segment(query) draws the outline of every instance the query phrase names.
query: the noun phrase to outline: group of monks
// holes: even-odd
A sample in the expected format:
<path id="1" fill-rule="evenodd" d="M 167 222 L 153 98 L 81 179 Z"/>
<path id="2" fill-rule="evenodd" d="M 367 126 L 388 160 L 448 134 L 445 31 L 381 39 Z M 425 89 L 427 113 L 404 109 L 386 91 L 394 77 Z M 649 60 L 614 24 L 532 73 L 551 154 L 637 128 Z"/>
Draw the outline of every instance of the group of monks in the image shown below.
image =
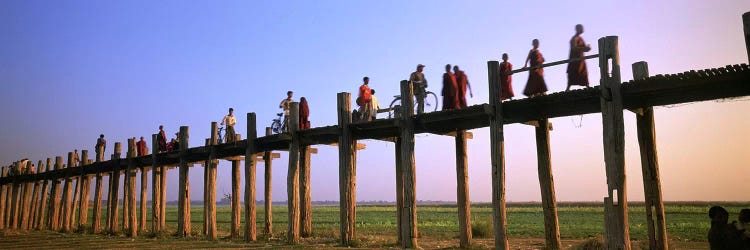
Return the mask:
<path id="1" fill-rule="evenodd" d="M 539 49 L 539 40 L 535 38 L 532 42 L 533 47 L 529 52 L 524 64 L 524 68 L 529 67 L 533 68 L 529 72 L 528 81 L 522 93 L 529 97 L 544 95 L 548 90 L 544 77 L 544 70 L 540 66 L 546 61 Z M 584 60 L 570 61 L 567 66 L 567 75 L 568 81 L 566 91 L 573 85 L 588 87 L 589 85 L 587 66 Z M 513 66 L 508 60 L 508 56 L 505 52 L 502 56 L 503 62 L 499 65 L 501 92 L 499 100 L 513 99 L 514 95 L 513 89 L 511 83 Z M 569 59 L 579 59 L 584 57 L 584 53 L 591 50 L 590 45 L 586 44 L 581 36 L 584 31 L 582 24 L 578 24 L 575 28 L 576 34 L 570 39 L 570 48 Z"/>
<path id="2" fill-rule="evenodd" d="M 452 66 L 453 72 L 451 72 L 451 65 L 447 64 L 445 67 L 445 72 L 443 75 L 443 86 L 442 91 L 443 101 L 443 105 L 442 109 L 445 110 L 459 109 L 467 107 L 466 94 L 467 88 L 471 97 L 474 97 L 467 76 L 464 71 L 460 70 L 458 65 Z"/>
<path id="3" fill-rule="evenodd" d="M 710 249 L 715 250 L 746 250 L 750 249 L 750 209 L 741 209 L 737 221 L 729 222 L 729 214 L 727 210 L 720 206 L 714 206 L 709 209 L 709 217 L 711 220 L 711 225 L 708 234 Z"/>

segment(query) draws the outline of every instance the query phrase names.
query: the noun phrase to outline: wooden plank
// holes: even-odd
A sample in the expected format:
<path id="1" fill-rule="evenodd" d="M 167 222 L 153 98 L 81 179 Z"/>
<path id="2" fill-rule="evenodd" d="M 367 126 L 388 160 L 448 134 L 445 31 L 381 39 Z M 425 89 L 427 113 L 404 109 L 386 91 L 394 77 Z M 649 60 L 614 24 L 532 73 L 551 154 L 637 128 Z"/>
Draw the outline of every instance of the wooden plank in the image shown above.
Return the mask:
<path id="1" fill-rule="evenodd" d="M 456 131 L 455 141 L 456 151 L 457 202 L 458 210 L 459 233 L 460 247 L 465 248 L 470 247 L 472 239 L 471 213 L 471 209 L 469 191 L 468 165 L 467 152 L 467 137 L 468 132 L 462 131 Z"/>
<path id="2" fill-rule="evenodd" d="M 179 192 L 178 203 L 179 204 L 178 211 L 178 224 L 177 235 L 180 237 L 189 237 L 191 229 L 190 214 L 190 203 L 189 180 L 189 168 L 187 165 L 186 156 L 187 156 L 186 152 L 188 148 L 189 132 L 189 128 L 181 125 L 179 135 L 180 140 L 179 145 L 180 164 L 179 169 L 179 187 L 178 194 Z"/>
<path id="3" fill-rule="evenodd" d="M 119 228 L 119 207 L 119 191 L 121 171 L 119 169 L 115 169 L 111 172 L 110 179 L 110 185 L 109 209 L 108 209 L 110 213 L 108 219 L 109 223 L 109 230 L 111 234 L 117 235 Z M 119 164 L 122 150 L 122 146 L 120 142 L 115 142 L 114 153 L 111 157 L 116 162 Z"/>
<path id="4" fill-rule="evenodd" d="M 207 188 L 205 191 L 208 195 L 206 211 L 207 211 L 207 224 L 206 235 L 209 240 L 216 240 L 218 236 L 218 232 L 216 222 L 216 180 L 218 161 L 216 157 L 215 145 L 219 144 L 217 136 L 218 132 L 218 126 L 217 122 L 211 122 L 211 153 L 208 159 L 209 166 L 207 167 L 208 171 Z"/>
<path id="5" fill-rule="evenodd" d="M 550 124 L 546 118 L 538 121 L 539 126 L 535 127 L 535 132 L 538 163 L 538 175 L 541 193 L 543 209 L 545 230 L 545 240 L 547 249 L 560 249 L 561 247 L 559 226 L 554 183 L 552 171 L 550 145 L 549 130 Z"/>
<path id="6" fill-rule="evenodd" d="M 151 149 L 152 165 L 152 202 L 151 231 L 154 235 L 158 235 L 162 230 L 160 226 L 161 207 L 162 205 L 160 196 L 161 192 L 161 177 L 160 179 L 161 172 L 161 168 L 156 165 L 156 155 L 159 149 L 158 140 L 158 134 L 152 134 L 151 139 L 152 145 Z"/>
<path id="7" fill-rule="evenodd" d="M 517 73 L 533 70 L 535 69 L 548 67 L 562 64 L 566 64 L 570 62 L 575 62 L 585 60 L 587 59 L 598 58 L 599 54 L 594 54 L 596 55 L 591 55 L 585 56 L 581 58 L 576 58 L 564 60 L 557 61 L 544 64 L 532 67 L 526 67 L 510 71 L 510 72 L 506 73 L 510 75 Z"/>
<path id="8" fill-rule="evenodd" d="M 357 142 L 353 139 L 351 129 L 348 125 L 352 123 L 351 110 L 351 94 L 343 92 L 337 94 L 337 109 L 338 125 L 341 129 L 341 134 L 338 139 L 339 167 L 338 171 L 339 175 L 340 212 L 340 229 L 341 245 L 347 246 L 351 244 L 355 237 L 356 213 L 356 192 L 355 188 L 356 180 L 356 149 Z"/>
<path id="9" fill-rule="evenodd" d="M 462 134 L 455 131 L 451 132 L 449 132 L 441 135 L 443 135 L 453 137 L 458 137 L 459 135 L 466 139 L 473 139 L 473 133 L 471 132 L 467 132 L 464 130 L 460 130 L 458 131 L 462 131 L 463 135 L 460 135 Z"/>
<path id="10" fill-rule="evenodd" d="M 62 226 L 61 231 L 66 233 L 71 231 L 72 200 L 73 199 L 72 194 L 72 183 L 73 179 L 72 176 L 68 175 L 65 180 L 65 183 L 63 189 Z M 76 164 L 74 162 L 73 153 L 69 151 L 68 156 L 68 165 L 67 163 L 68 168 L 72 168 Z"/>
<path id="11" fill-rule="evenodd" d="M 306 238 L 312 236 L 312 206 L 310 184 L 310 170 L 311 150 L 310 146 L 302 146 L 300 152 L 300 182 L 300 189 L 299 193 L 300 201 L 300 214 L 301 236 Z"/>
<path id="12" fill-rule="evenodd" d="M 289 147 L 289 163 L 287 179 L 288 224 L 287 237 L 287 243 L 292 244 L 300 243 L 300 230 L 299 191 L 299 150 L 300 146 L 299 139 L 297 132 L 299 129 L 299 103 L 293 102 L 290 106 L 290 114 L 288 128 L 289 134 L 292 135 L 292 140 Z"/>
<path id="13" fill-rule="evenodd" d="M 128 178 L 127 187 L 127 198 L 128 202 L 126 207 L 128 207 L 128 212 L 127 210 L 126 215 L 128 222 L 128 235 L 132 238 L 136 238 L 138 230 L 138 224 L 136 206 L 136 177 L 137 173 L 135 165 L 132 160 L 134 158 L 137 156 L 135 141 L 135 138 L 128 138 L 128 153 L 127 155 L 128 159 L 127 180 Z"/>
<path id="14" fill-rule="evenodd" d="M 246 143 L 245 155 L 247 160 L 245 162 L 245 198 L 244 196 L 245 203 L 244 207 L 245 213 L 245 241 L 257 241 L 256 216 L 256 161 L 255 156 L 257 153 L 254 143 Z M 248 140 L 253 141 L 257 138 L 256 121 L 256 113 L 247 113 L 247 122 L 246 129 Z"/>
<path id="15" fill-rule="evenodd" d="M 488 61 L 488 72 L 490 96 L 490 102 L 492 114 L 489 117 L 490 143 L 490 151 L 492 183 L 493 225 L 494 231 L 495 249 L 509 249 L 507 235 L 505 180 L 504 143 L 503 121 L 504 121 L 503 103 L 499 98 L 501 94 L 499 67 L 499 62 L 495 61 Z"/>
<path id="16" fill-rule="evenodd" d="M 600 100 L 602 113 L 604 154 L 608 189 L 608 196 L 605 200 L 605 245 L 607 249 L 630 249 L 630 243 L 627 208 L 627 199 L 624 154 L 624 142 L 623 101 L 620 85 L 620 68 L 618 42 L 618 37 L 614 36 L 599 38 L 599 47 L 600 57 L 599 61 L 601 76 L 601 96 Z"/>
<path id="17" fill-rule="evenodd" d="M 405 81 L 401 81 L 400 89 L 402 100 L 403 109 L 401 110 L 400 123 L 401 156 L 400 160 L 402 168 L 403 178 L 403 188 L 404 192 L 401 219 L 401 224 L 402 236 L 401 247 L 406 248 L 418 248 L 416 201 L 416 181 L 414 155 L 414 123 L 412 118 L 414 109 L 413 106 L 414 95 L 411 82 Z"/>
<path id="18" fill-rule="evenodd" d="M 653 107 L 642 108 L 642 113 L 636 114 L 637 131 L 640 152 L 641 156 L 642 172 L 646 213 L 646 222 L 648 230 L 649 246 L 650 249 L 669 249 L 668 242 L 665 219 L 665 214 L 660 183 L 660 179 L 658 159 L 655 137 L 655 131 Z M 645 61 L 637 62 L 632 65 L 633 79 L 640 80 L 648 78 L 648 65 Z"/>
<path id="19" fill-rule="evenodd" d="M 265 233 L 269 240 L 273 235 L 273 219 L 272 208 L 273 210 L 272 201 L 272 163 L 273 155 L 278 153 L 273 153 L 270 151 L 266 151 L 264 154 L 264 215 L 265 223 L 264 227 Z M 266 136 L 272 135 L 272 130 L 270 127 L 266 127 Z"/>

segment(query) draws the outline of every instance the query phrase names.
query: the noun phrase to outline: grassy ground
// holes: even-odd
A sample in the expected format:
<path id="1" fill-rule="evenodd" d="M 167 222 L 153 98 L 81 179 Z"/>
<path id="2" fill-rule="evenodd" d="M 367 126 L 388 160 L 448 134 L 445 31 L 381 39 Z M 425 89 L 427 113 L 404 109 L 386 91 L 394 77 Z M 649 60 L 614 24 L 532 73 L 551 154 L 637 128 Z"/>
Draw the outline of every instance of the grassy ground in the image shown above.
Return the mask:
<path id="1" fill-rule="evenodd" d="M 154 247 L 183 248 L 227 247 L 231 248 L 256 247 L 285 247 L 284 242 L 288 220 L 285 206 L 273 206 L 274 237 L 269 240 L 264 236 L 264 207 L 259 206 L 257 212 L 257 225 L 260 242 L 249 244 L 228 239 L 231 218 L 229 206 L 217 206 L 217 224 L 222 241 L 204 241 L 201 235 L 203 211 L 202 207 L 193 205 L 191 212 L 193 237 L 189 239 L 176 239 L 167 235 L 161 235 L 157 240 L 145 232 L 135 241 L 119 236 L 64 234 L 52 232 L 19 232 L 3 231 L 0 240 L 0 249 L 29 248 L 100 248 L 104 247 L 127 248 L 150 248 Z M 671 246 L 678 249 L 707 249 L 706 236 L 709 226 L 707 212 L 709 204 L 670 204 L 666 208 L 667 227 Z M 558 206 L 560 232 L 564 247 L 573 248 L 600 237 L 603 230 L 603 207 L 595 204 L 562 204 Z M 457 211 L 455 206 L 419 206 L 417 215 L 420 246 L 429 249 L 458 247 Z M 384 248 L 397 247 L 395 206 L 357 206 L 357 240 L 355 246 L 370 248 Z M 509 205 L 507 212 L 508 234 L 513 248 L 533 249 L 544 247 L 544 231 L 542 209 L 538 204 Z M 337 246 L 339 222 L 338 206 L 314 206 L 313 211 L 313 237 L 304 240 L 301 246 L 313 248 L 327 248 Z M 486 205 L 472 205 L 472 222 L 476 248 L 487 248 L 492 246 L 491 206 Z M 647 241 L 644 206 L 631 205 L 629 215 L 631 239 L 636 250 Z M 167 223 L 169 230 L 173 232 L 176 226 L 176 207 L 167 207 Z M 750 203 L 740 204 L 723 204 L 734 218 L 740 209 L 750 207 Z"/>

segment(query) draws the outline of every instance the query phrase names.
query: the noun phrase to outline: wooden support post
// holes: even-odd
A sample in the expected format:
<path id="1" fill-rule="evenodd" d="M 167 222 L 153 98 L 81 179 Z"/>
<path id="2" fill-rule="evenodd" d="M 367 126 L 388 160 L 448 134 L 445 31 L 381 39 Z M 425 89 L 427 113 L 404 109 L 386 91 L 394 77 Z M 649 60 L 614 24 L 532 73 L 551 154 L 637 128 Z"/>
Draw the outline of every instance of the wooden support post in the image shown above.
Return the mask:
<path id="1" fill-rule="evenodd" d="M 217 122 L 211 122 L 211 149 L 209 157 L 207 188 L 205 192 L 207 193 L 208 197 L 207 201 L 208 205 L 206 208 L 208 218 L 207 219 L 207 238 L 210 240 L 217 240 L 216 215 L 216 183 L 217 167 L 218 161 L 216 157 L 216 151 L 215 146 L 218 145 L 218 137 L 217 139 L 218 129 Z"/>
<path id="2" fill-rule="evenodd" d="M 48 194 L 50 180 L 42 180 L 42 186 L 40 194 L 40 205 L 38 211 L 38 218 L 36 226 L 36 230 L 43 230 L 47 228 L 47 220 L 48 214 L 47 216 L 48 206 L 48 200 L 50 197 Z M 47 157 L 45 172 L 49 172 L 52 168 L 52 159 Z M 51 194 L 51 190 L 49 193 Z"/>
<path id="3" fill-rule="evenodd" d="M 310 146 L 305 146 L 300 148 L 300 189 L 299 193 L 300 201 L 300 214 L 301 236 L 306 238 L 312 236 L 312 206 L 310 184 L 311 183 L 310 176 L 310 170 L 311 150 Z"/>
<path id="4" fill-rule="evenodd" d="M 73 225 L 77 226 L 76 219 L 78 214 L 79 202 L 80 198 L 81 179 L 79 175 L 75 175 L 71 177 L 74 182 L 75 180 L 75 184 L 73 187 L 72 192 L 74 193 L 72 197 L 72 210 L 70 210 L 70 216 L 69 214 L 70 222 L 71 226 L 70 227 L 73 231 Z M 72 168 L 78 168 L 80 167 L 78 163 L 79 157 L 77 153 L 74 154 L 74 159 Z"/>
<path id="5" fill-rule="evenodd" d="M 118 216 L 119 212 L 119 199 L 120 167 L 120 159 L 122 150 L 122 146 L 120 142 L 115 142 L 114 153 L 111 157 L 112 159 L 112 163 L 116 164 L 116 166 L 110 175 L 110 185 L 109 209 L 110 213 L 108 216 L 109 225 L 109 229 L 110 233 L 116 235 L 119 229 L 119 220 Z"/>
<path id="6" fill-rule="evenodd" d="M 266 151 L 263 156 L 264 160 L 264 206 L 265 232 L 268 239 L 272 238 L 273 234 L 272 197 L 272 151 Z M 266 136 L 273 135 L 272 128 L 266 126 Z"/>
<path id="7" fill-rule="evenodd" d="M 465 248 L 469 247 L 472 241 L 471 222 L 471 209 L 469 191 L 468 170 L 466 130 L 461 130 L 456 132 L 455 142 L 456 150 L 456 161 L 457 183 L 457 193 L 458 217 L 460 237 L 460 247 Z"/>
<path id="8" fill-rule="evenodd" d="M 187 157 L 188 142 L 189 136 L 189 128 L 186 126 L 181 126 L 179 136 L 180 154 L 179 179 L 178 216 L 178 228 L 177 235 L 184 237 L 189 236 L 191 231 L 190 214 L 190 203 L 189 180 L 189 169 Z"/>
<path id="9" fill-rule="evenodd" d="M 127 206 L 128 210 L 127 215 L 129 235 L 132 239 L 137 237 L 138 226 L 136 204 L 136 186 L 135 188 L 136 180 L 137 170 L 135 166 L 135 157 L 137 156 L 135 144 L 135 138 L 129 138 L 128 141 L 128 158 L 127 179 L 128 177 L 127 186 Z"/>
<path id="10" fill-rule="evenodd" d="M 6 186 L 8 186 L 7 184 L 4 184 L 0 185 L 0 229 L 4 229 L 5 227 L 5 220 L 6 216 L 5 212 L 6 202 L 6 191 L 8 190 Z M 5 178 L 7 173 L 6 167 L 1 167 L 0 170 L 0 177 L 1 177 Z"/>
<path id="11" fill-rule="evenodd" d="M 140 192 L 140 212 L 139 216 L 140 220 L 138 224 L 139 224 L 139 229 L 141 232 L 145 232 L 147 227 L 147 197 L 148 189 L 147 191 L 148 183 L 148 172 L 146 166 L 140 168 L 141 173 Z"/>
<path id="12" fill-rule="evenodd" d="M 38 212 L 37 210 L 39 205 L 39 194 L 41 187 L 41 181 L 32 182 L 33 186 L 33 190 L 30 201 L 29 220 L 26 230 L 36 229 L 36 224 Z M 39 160 L 37 166 L 36 173 L 41 173 L 43 166 L 44 166 L 43 161 Z"/>
<path id="13" fill-rule="evenodd" d="M 638 138 L 640 149 L 644 190 L 649 242 L 649 249 L 669 249 L 665 220 L 665 214 L 661 190 L 659 168 L 657 151 L 655 137 L 654 116 L 652 107 L 642 108 L 642 112 L 636 114 Z M 641 61 L 633 64 L 632 69 L 634 80 L 641 80 L 649 77 L 648 66 L 646 62 Z M 750 12 L 742 16 L 749 19 L 745 21 L 746 29 L 750 21 Z"/>
<path id="14" fill-rule="evenodd" d="M 69 232 L 71 228 L 72 202 L 72 182 L 73 180 L 71 175 L 67 173 L 63 191 L 63 199 L 62 222 L 62 232 Z M 67 168 L 72 168 L 75 164 L 72 152 L 68 152 L 68 161 Z"/>
<path id="15" fill-rule="evenodd" d="M 299 137 L 297 134 L 299 127 L 299 103 L 293 102 L 290 106 L 290 112 L 289 123 L 287 128 L 292 138 L 289 148 L 289 163 L 287 180 L 288 210 L 288 221 L 287 242 L 290 244 L 295 244 L 299 242 L 300 237 L 299 190 Z"/>
<path id="16" fill-rule="evenodd" d="M 601 106 L 603 126 L 603 137 L 604 153 L 608 190 L 608 197 L 604 198 L 605 221 L 605 248 L 610 249 L 630 249 L 630 242 L 628 222 L 626 182 L 624 152 L 624 128 L 622 98 L 620 88 L 620 68 L 618 42 L 618 37 L 614 36 L 599 38 L 599 60 L 601 76 Z"/>
<path id="17" fill-rule="evenodd" d="M 241 179 L 240 162 L 239 160 L 232 160 L 232 183 L 231 206 L 231 217 L 230 234 L 230 238 L 235 239 L 239 237 L 240 233 L 241 210 L 240 209 L 240 183 Z"/>
<path id="18" fill-rule="evenodd" d="M 79 210 L 79 224 L 78 226 L 79 230 L 85 230 L 88 223 L 88 212 L 90 193 L 90 177 L 84 173 L 78 180 L 82 183 L 81 185 L 79 203 L 80 201 Z M 84 162 L 88 161 L 88 150 L 83 150 L 81 155 Z M 89 165 L 87 164 L 81 164 L 84 165 Z"/>
<path id="19" fill-rule="evenodd" d="M 30 216 L 31 212 L 30 208 L 31 204 L 31 200 L 34 187 L 34 182 L 26 182 L 23 184 L 24 188 L 24 192 L 22 196 L 22 203 L 20 213 L 21 219 L 21 223 L 20 228 L 23 230 L 28 230 L 30 223 Z M 31 161 L 26 161 L 27 165 L 25 170 L 28 175 L 30 169 L 33 168 Z"/>
<path id="20" fill-rule="evenodd" d="M 245 193 L 244 197 L 245 223 L 245 241 L 257 241 L 256 218 L 256 156 L 255 140 L 257 136 L 256 125 L 256 113 L 247 113 L 247 123 L 246 127 L 247 137 L 247 144 L 245 154 Z M 239 186 L 239 170 L 235 171 L 233 168 L 233 172 L 238 174 L 236 178 Z M 237 200 L 237 204 L 239 207 L 239 200 Z M 238 218 L 237 225 L 239 225 L 239 217 Z M 237 211 L 237 216 L 240 216 L 238 212 Z"/>
<path id="21" fill-rule="evenodd" d="M 351 107 L 351 94 L 345 93 L 337 93 L 338 125 L 341 130 L 341 134 L 338 139 L 339 157 L 339 181 L 340 203 L 340 228 L 341 244 L 347 246 L 351 244 L 355 236 L 356 214 L 356 154 L 356 140 L 353 139 L 352 132 L 349 126 L 352 120 Z"/>
<path id="22" fill-rule="evenodd" d="M 490 117 L 490 134 L 492 187 L 493 221 L 495 245 L 495 249 L 509 249 L 507 234 L 506 209 L 505 181 L 504 140 L 502 104 L 500 99 L 501 91 L 500 84 L 499 63 L 496 61 L 488 61 L 488 78 L 490 94 L 490 104 L 493 108 L 493 113 Z"/>
<path id="23" fill-rule="evenodd" d="M 398 137 L 394 137 L 395 163 L 396 167 L 395 171 L 396 179 L 396 202 L 397 234 L 397 243 L 402 244 L 403 240 L 402 218 L 404 197 L 403 180 L 403 168 L 401 160 L 402 157 L 401 152 L 401 148 L 402 140 Z"/>
<path id="24" fill-rule="evenodd" d="M 130 212 L 130 195 L 131 195 L 129 187 L 130 177 L 130 173 L 129 164 L 122 172 L 123 180 L 123 190 L 122 188 L 123 196 L 123 200 L 122 202 L 123 206 L 122 212 L 123 210 L 122 217 L 122 229 L 124 233 L 128 234 L 130 226 L 130 222 L 129 218 Z M 128 158 L 129 151 L 126 151 L 126 158 Z"/>
<path id="25" fill-rule="evenodd" d="M 538 161 L 538 175 L 541 193 L 544 217 L 546 249 L 560 249 L 561 247 L 559 228 L 554 185 L 551 163 L 551 158 L 549 136 L 549 124 L 548 119 L 538 120 L 539 126 L 535 127 L 537 153 Z"/>
<path id="26" fill-rule="evenodd" d="M 157 134 L 152 134 L 152 145 L 151 149 L 152 163 L 152 213 L 151 230 L 156 236 L 163 230 L 160 226 L 161 205 L 160 193 L 161 185 L 160 181 L 161 181 L 160 175 L 162 174 L 159 166 L 157 166 L 156 157 L 159 151 L 158 147 Z"/>
<path id="27" fill-rule="evenodd" d="M 52 230 L 56 231 L 60 229 L 58 221 L 59 221 L 60 211 L 59 207 L 61 203 L 61 179 L 56 178 L 52 180 L 52 184 L 50 192 L 50 198 L 51 200 L 48 212 L 49 216 L 48 228 Z M 62 157 L 58 155 L 55 159 L 55 170 L 58 170 L 62 168 Z"/>
<path id="28" fill-rule="evenodd" d="M 101 219 L 102 185 L 102 174 L 99 172 L 96 173 L 94 199 L 92 215 L 92 233 L 96 234 L 100 233 L 101 229 Z M 99 149 L 96 154 L 95 159 L 96 162 L 103 162 L 103 150 Z"/>
<path id="29" fill-rule="evenodd" d="M 203 165 L 204 169 L 203 182 L 203 212 L 202 235 L 206 235 L 208 228 L 208 215 L 209 211 L 208 206 L 208 192 L 209 188 L 208 187 L 210 175 L 210 159 L 206 159 Z M 212 145 L 211 138 L 207 138 L 204 145 L 208 147 Z"/>
<path id="30" fill-rule="evenodd" d="M 401 155 L 400 160 L 402 169 L 403 187 L 404 192 L 401 219 L 402 240 L 401 245 L 404 248 L 418 248 L 418 235 L 417 222 L 416 199 L 416 182 L 414 154 L 414 142 L 413 105 L 414 94 L 411 82 L 405 81 L 401 81 L 400 89 L 402 100 L 402 106 L 400 119 L 400 133 Z"/>
<path id="31" fill-rule="evenodd" d="M 10 196 L 8 204 L 10 208 L 8 210 L 9 217 L 8 222 L 8 227 L 6 228 L 12 229 L 16 229 L 18 224 L 17 213 L 17 205 L 18 199 L 17 199 L 19 191 L 19 185 L 15 177 L 11 185 L 11 191 L 9 194 Z M 11 171 L 14 169 L 19 169 L 17 161 L 16 163 L 13 163 L 13 168 L 12 166 Z"/>
<path id="32" fill-rule="evenodd" d="M 746 46 L 746 50 L 748 57 L 748 61 L 750 61 L 750 12 L 745 12 L 742 17 L 743 19 L 743 23 L 745 39 Z"/>

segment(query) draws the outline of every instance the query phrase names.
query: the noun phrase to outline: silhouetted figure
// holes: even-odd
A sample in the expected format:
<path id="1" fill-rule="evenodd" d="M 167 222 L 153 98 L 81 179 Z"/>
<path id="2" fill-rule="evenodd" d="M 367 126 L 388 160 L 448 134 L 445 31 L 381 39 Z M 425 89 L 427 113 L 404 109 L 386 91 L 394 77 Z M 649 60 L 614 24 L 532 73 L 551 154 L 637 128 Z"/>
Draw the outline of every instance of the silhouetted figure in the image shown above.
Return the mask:
<path id="1" fill-rule="evenodd" d="M 228 113 L 222 120 L 221 125 L 226 125 L 226 130 L 225 139 L 227 143 L 234 142 L 236 141 L 236 133 L 234 127 L 236 123 L 236 119 L 234 115 L 233 114 L 233 108 L 229 108 Z"/>
<path id="2" fill-rule="evenodd" d="M 137 153 L 138 156 L 144 156 L 148 154 L 148 149 L 146 141 L 145 141 L 143 136 L 141 136 L 139 141 L 136 143 Z"/>
<path id="3" fill-rule="evenodd" d="M 363 84 L 359 87 L 358 96 L 356 103 L 360 106 L 359 110 L 360 120 L 369 121 L 371 114 L 371 90 L 369 87 L 369 77 L 364 76 L 363 79 Z"/>
<path id="4" fill-rule="evenodd" d="M 428 85 L 425 77 L 423 71 L 425 65 L 418 64 L 415 72 L 410 73 L 409 81 L 413 83 L 413 93 L 418 103 L 417 108 L 417 113 L 420 114 L 424 113 L 424 106 L 425 90 Z"/>
<path id="5" fill-rule="evenodd" d="M 95 152 L 98 154 L 103 155 L 106 150 L 106 141 L 103 134 L 100 134 L 100 135 L 95 145 Z"/>
<path id="6" fill-rule="evenodd" d="M 457 95 L 458 101 L 458 105 L 456 108 L 467 108 L 466 91 L 468 87 L 470 97 L 474 98 L 473 97 L 473 92 L 469 83 L 468 78 L 464 71 L 460 70 L 458 65 L 455 65 L 453 68 L 457 84 L 457 89 L 458 91 Z"/>
<path id="7" fill-rule="evenodd" d="M 376 120 L 377 118 L 378 110 L 380 109 L 378 100 L 376 96 L 375 95 L 375 90 L 373 89 L 371 89 L 371 120 Z"/>
<path id="8" fill-rule="evenodd" d="M 514 95 L 513 89 L 511 84 L 512 80 L 512 76 L 509 72 L 513 70 L 513 65 L 508 61 L 508 57 L 507 53 L 503 53 L 502 58 L 503 62 L 501 62 L 499 66 L 500 80 L 500 88 L 501 88 L 499 101 L 503 101 L 501 100 L 512 99 Z"/>
<path id="9" fill-rule="evenodd" d="M 163 129 L 163 125 L 160 125 L 159 127 L 159 131 L 157 135 L 158 152 L 164 152 L 168 151 L 167 146 L 167 139 L 165 133 Z"/>
<path id="10" fill-rule="evenodd" d="M 288 90 L 287 94 L 287 98 L 282 100 L 280 103 L 279 108 L 282 108 L 284 112 L 284 121 L 282 127 L 282 131 L 286 132 L 288 127 L 290 111 L 290 104 L 295 101 L 293 101 L 293 92 Z"/>
<path id="11" fill-rule="evenodd" d="M 743 239 L 744 245 L 746 249 L 750 249 L 750 209 L 742 209 L 739 214 L 738 220 L 736 224 L 735 224 L 737 229 L 743 233 Z"/>
<path id="12" fill-rule="evenodd" d="M 586 64 L 585 60 L 580 60 L 582 61 L 570 62 L 568 64 L 567 70 L 568 82 L 566 90 L 567 92 L 572 85 L 576 85 L 588 87 L 589 86 L 588 73 Z M 569 59 L 584 58 L 584 52 L 587 52 L 591 50 L 590 45 L 586 44 L 583 39 L 580 35 L 584 32 L 583 26 L 581 24 L 577 24 L 575 28 L 576 34 L 571 38 L 570 43 L 570 50 Z"/>
<path id="13" fill-rule="evenodd" d="M 458 88 L 455 75 L 451 71 L 451 65 L 447 64 L 445 67 L 445 72 L 443 75 L 443 86 L 442 90 L 443 102 L 443 110 L 449 110 L 456 109 L 458 102 L 457 94 L 458 94 L 457 90 Z"/>
<path id="14" fill-rule="evenodd" d="M 308 129 L 310 128 L 310 124 L 309 117 L 310 113 L 308 103 L 305 97 L 301 97 L 299 105 L 299 129 L 302 130 Z"/>
<path id="15" fill-rule="evenodd" d="M 720 206 L 714 206 L 709 209 L 709 216 L 711 219 L 711 226 L 709 230 L 708 237 L 710 248 L 712 250 L 730 250 L 745 249 L 742 240 L 742 232 L 737 230 L 733 224 L 728 224 L 728 214 L 727 210 Z"/>
<path id="16" fill-rule="evenodd" d="M 542 95 L 548 90 L 544 79 L 543 72 L 544 74 L 543 68 L 538 68 L 529 71 L 529 75 L 527 83 L 523 92 L 524 95 L 531 97 L 535 96 Z M 539 66 L 543 64 L 545 60 L 544 58 L 538 49 L 539 45 L 538 39 L 534 39 L 532 42 L 533 48 L 529 53 L 524 64 L 524 69 L 530 62 L 530 67 L 534 67 Z"/>
<path id="17" fill-rule="evenodd" d="M 73 162 L 74 166 L 76 164 L 79 166 L 83 165 L 83 163 L 78 154 L 77 149 L 75 149 L 73 153 Z"/>

